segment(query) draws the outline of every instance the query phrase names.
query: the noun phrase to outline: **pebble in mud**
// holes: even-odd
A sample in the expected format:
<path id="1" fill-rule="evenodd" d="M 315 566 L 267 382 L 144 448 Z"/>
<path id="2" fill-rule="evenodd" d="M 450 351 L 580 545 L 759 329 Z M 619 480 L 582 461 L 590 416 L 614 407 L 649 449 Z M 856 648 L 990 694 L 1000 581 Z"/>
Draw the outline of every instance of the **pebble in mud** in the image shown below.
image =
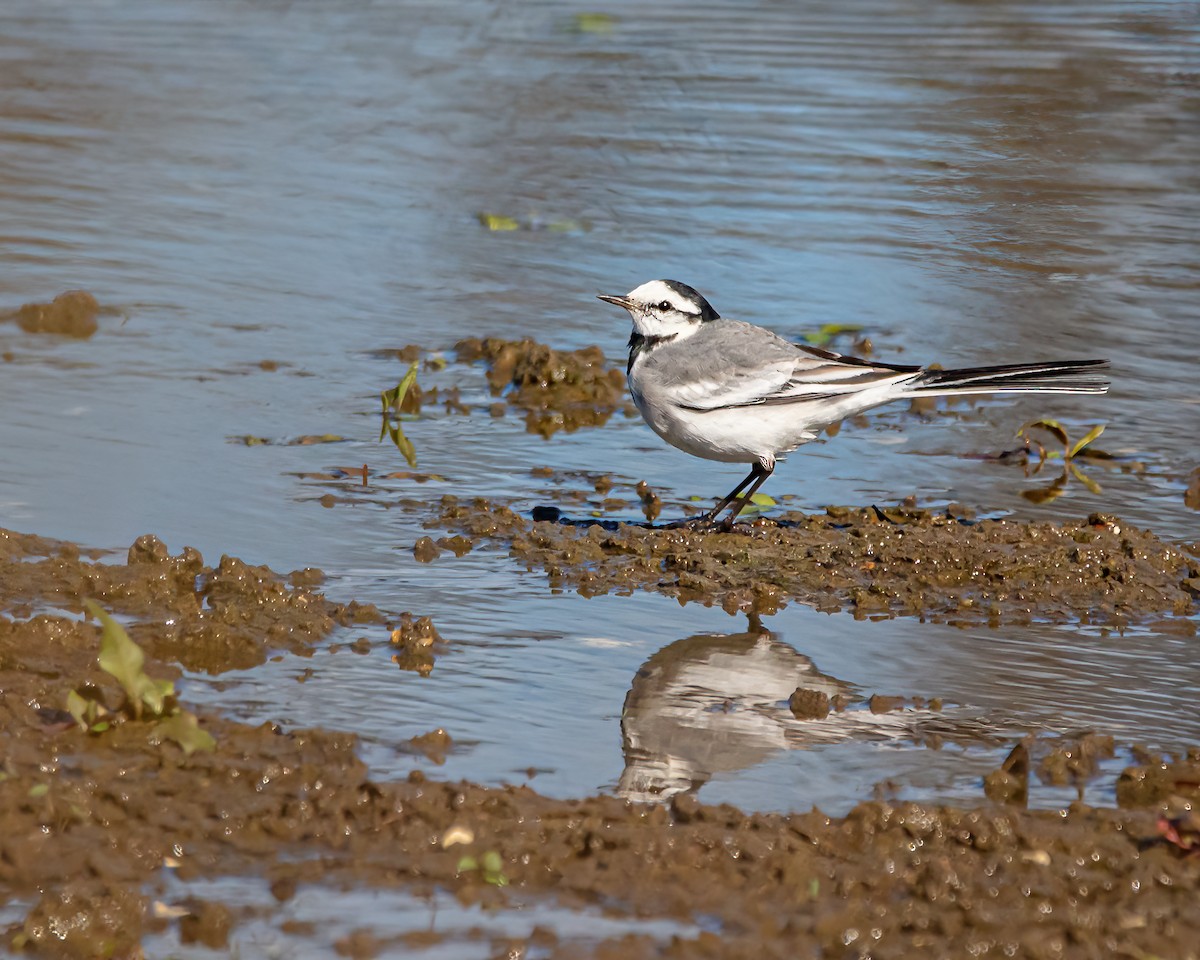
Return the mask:
<path id="1" fill-rule="evenodd" d="M 515 559 L 546 572 L 555 588 L 573 589 L 587 596 L 641 589 L 735 611 L 770 614 L 789 602 L 807 603 L 825 612 L 849 608 L 858 618 L 908 615 L 960 625 L 1075 621 L 1121 625 L 1169 616 L 1189 617 L 1197 610 L 1197 592 L 1189 586 L 1200 581 L 1200 559 L 1150 533 L 1102 515 L 1059 523 L 1000 520 L 964 521 L 942 512 L 905 507 L 880 510 L 831 506 L 825 514 L 786 513 L 778 520 L 759 519 L 738 524 L 733 531 L 622 524 L 614 521 L 574 521 L 557 506 L 535 507 L 532 522 L 506 506 L 481 499 L 470 502 L 443 497 L 432 523 L 469 536 L 504 541 Z"/>

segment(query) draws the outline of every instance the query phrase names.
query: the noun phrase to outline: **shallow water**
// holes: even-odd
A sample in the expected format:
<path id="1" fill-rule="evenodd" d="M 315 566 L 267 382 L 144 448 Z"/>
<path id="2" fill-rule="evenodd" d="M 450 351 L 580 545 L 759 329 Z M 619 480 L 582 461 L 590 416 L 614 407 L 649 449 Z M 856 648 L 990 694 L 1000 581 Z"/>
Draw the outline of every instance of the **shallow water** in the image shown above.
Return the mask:
<path id="1" fill-rule="evenodd" d="M 987 514 L 1055 518 L 1105 510 L 1174 538 L 1196 538 L 1200 517 L 1182 502 L 1200 420 L 1200 192 L 1200 49 L 1193 5 L 1152 3 L 789 5 L 609 4 L 612 32 L 577 31 L 573 4 L 79 3 L 13 0 L 0 13 L 0 311 L 82 287 L 114 310 L 86 342 L 30 334 L 0 322 L 0 515 L 5 526 L 120 549 L 142 533 L 283 568 L 321 566 L 333 595 L 431 615 L 451 646 L 428 679 L 397 670 L 377 628 L 369 656 L 343 650 L 187 685 L 188 694 L 246 716 L 360 731 L 381 775 L 432 764 L 400 749 L 407 738 L 443 726 L 456 742 L 439 775 L 532 785 L 556 796 L 618 789 L 630 758 L 622 748 L 621 709 L 639 668 L 671 643 L 745 633 L 745 619 L 663 598 L 559 596 L 491 548 L 421 566 L 411 556 L 420 517 L 389 504 L 450 493 L 553 503 L 554 487 L 529 475 L 531 465 L 610 473 L 681 498 L 722 494 L 741 472 L 668 450 L 636 419 L 542 441 L 513 416 L 492 420 L 481 371 L 452 364 L 428 382 L 460 385 L 473 416 L 429 414 L 405 427 L 434 483 L 378 479 L 350 505 L 319 503 L 337 485 L 309 475 L 366 462 L 375 477 L 406 467 L 394 448 L 378 445 L 378 392 L 395 384 L 405 367 L 372 352 L 409 343 L 446 351 L 463 335 L 530 336 L 568 349 L 598 342 L 619 363 L 628 322 L 592 297 L 667 275 L 697 285 L 720 310 L 798 337 L 829 321 L 861 323 L 881 357 L 954 364 L 1078 356 L 1114 358 L 1111 395 L 984 402 L 928 424 L 899 408 L 794 454 L 766 489 L 805 504 L 961 501 Z M 703 783 L 700 796 L 759 808 L 844 810 L 887 779 L 900 796 L 979 798 L 979 778 L 1023 731 L 1093 729 L 1168 747 L 1198 739 L 1196 640 L 1149 628 L 1113 636 L 1076 628 L 957 629 L 905 621 L 863 622 L 792 608 L 764 623 L 780 645 L 720 667 L 746 681 L 724 699 L 703 683 L 705 654 L 682 658 L 677 730 L 635 731 L 643 748 Z M 910 729 L 831 731 L 825 743 L 806 742 L 774 689 L 800 659 L 859 692 L 942 697 L 948 720 L 979 735 L 935 749 L 913 745 Z M 1037 506 L 1020 496 L 1048 481 L 968 456 L 1013 446 L 1016 427 L 1037 415 L 1059 418 L 1074 435 L 1106 422 L 1101 446 L 1141 469 L 1088 468 L 1101 493 L 1072 480 L 1061 499 Z M 245 434 L 277 440 L 337 433 L 341 444 L 245 446 L 228 440 Z M 478 214 L 508 216 L 536 229 L 488 232 Z M 1044 787 L 1033 802 L 1060 803 L 1067 794 Z"/>

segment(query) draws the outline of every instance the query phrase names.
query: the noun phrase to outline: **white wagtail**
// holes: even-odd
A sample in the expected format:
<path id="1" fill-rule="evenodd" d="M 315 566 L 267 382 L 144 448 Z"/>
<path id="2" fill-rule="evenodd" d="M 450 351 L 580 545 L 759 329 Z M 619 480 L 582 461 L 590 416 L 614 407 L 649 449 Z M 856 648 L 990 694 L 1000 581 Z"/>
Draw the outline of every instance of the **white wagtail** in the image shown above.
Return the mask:
<path id="1" fill-rule="evenodd" d="M 703 296 L 686 284 L 670 280 L 653 280 L 623 296 L 602 295 L 598 298 L 625 308 L 633 320 L 627 371 L 630 392 L 644 419 L 661 438 L 689 454 L 715 461 L 752 464 L 750 473 L 712 511 L 694 519 L 700 523 L 712 523 L 731 504 L 730 524 L 774 469 L 779 458 L 817 437 L 823 427 L 894 400 L 917 397 L 1021 392 L 1105 394 L 1109 382 L 1096 373 L 1108 360 L 1072 360 L 944 370 L 874 362 L 791 342 L 762 327 L 720 317 Z"/>

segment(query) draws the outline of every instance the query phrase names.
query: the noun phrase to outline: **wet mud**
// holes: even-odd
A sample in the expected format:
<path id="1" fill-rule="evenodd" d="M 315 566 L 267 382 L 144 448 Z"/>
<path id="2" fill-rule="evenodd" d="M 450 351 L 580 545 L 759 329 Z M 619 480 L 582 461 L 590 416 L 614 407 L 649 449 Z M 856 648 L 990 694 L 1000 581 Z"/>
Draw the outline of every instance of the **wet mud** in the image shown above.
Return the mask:
<path id="1" fill-rule="evenodd" d="M 570 518 L 553 506 L 535 509 L 532 520 L 502 504 L 444 496 L 432 526 L 504 544 L 515 559 L 546 574 L 554 588 L 575 590 L 586 596 L 649 590 L 734 611 L 768 614 L 793 601 L 828 611 L 849 610 L 857 617 L 916 616 L 930 621 L 964 624 L 1026 623 L 1034 620 L 1118 625 L 1194 614 L 1200 594 L 1200 556 L 1105 514 L 1061 523 L 976 520 L 958 510 L 829 507 L 824 514 L 783 513 L 778 519 L 745 520 L 729 531 Z"/>
<path id="2" fill-rule="evenodd" d="M 15 322 L 25 333 L 42 333 L 84 339 L 91 337 L 98 329 L 98 316 L 104 311 L 93 295 L 85 290 L 71 290 L 56 296 L 52 301 L 28 303 L 15 310 L 0 311 L 0 322 L 8 321 Z"/>
<path id="3" fill-rule="evenodd" d="M 982 954 L 1029 956 L 1186 956 L 1200 940 L 1200 914 L 1193 908 L 1200 872 L 1193 808 L 1200 799 L 1200 751 L 1170 760 L 1146 753 L 1114 785 L 1122 808 L 1027 812 L 1013 795 L 972 808 L 872 801 L 837 819 L 822 814 L 750 815 L 680 794 L 663 803 L 632 803 L 612 797 L 556 801 L 524 788 L 433 782 L 418 771 L 399 783 L 372 780 L 350 735 L 200 717 L 216 748 L 190 753 L 147 736 L 148 725 L 131 719 L 102 732 L 83 733 L 62 707 L 69 689 L 113 683 L 95 664 L 99 629 L 71 613 L 87 595 L 121 616 L 150 654 L 146 670 L 161 677 L 193 661 L 211 672 L 256 661 L 272 649 L 305 650 L 337 624 L 380 620 L 374 608 L 334 604 L 312 590 L 320 575 L 306 570 L 287 577 L 228 558 L 208 567 L 193 550 L 173 555 L 154 537 L 140 538 L 124 564 L 102 564 L 73 545 L 3 531 L 0 541 L 0 903 L 23 903 L 24 916 L 2 933 L 7 948 L 21 955 L 56 957 L 140 956 L 142 939 L 175 927 L 181 942 L 229 949 L 246 912 L 237 905 L 169 892 L 196 879 L 226 876 L 261 877 L 279 906 L 280 935 L 317 935 L 282 912 L 306 884 L 449 893 L 460 902 L 496 909 L 540 899 L 572 908 L 600 908 L 611 918 L 676 920 L 684 931 L 671 937 L 635 932 L 584 947 L 545 929 L 494 947 L 498 954 L 558 957 L 916 957 Z M 1112 743 L 1101 738 L 1040 746 L 1004 774 L 1053 782 L 1090 777 Z M 336 944 L 340 953 L 362 957 L 439 940 L 435 931 L 380 937 L 367 926 Z M 396 645 L 419 648 L 439 642 L 432 624 L 409 615 L 394 632 Z M 439 762 L 454 742 L 440 727 L 407 743 L 406 749 Z M 793 705 L 799 716 L 814 717 L 829 705 L 814 700 Z M 912 705 L 882 698 L 869 709 L 892 712 Z"/>
<path id="4" fill-rule="evenodd" d="M 495 397 L 503 397 L 508 405 L 524 413 L 527 431 L 548 437 L 561 430 L 569 432 L 587 427 L 602 426 L 618 411 L 631 415 L 635 412 L 627 397 L 624 371 L 607 364 L 599 346 L 591 346 L 572 351 L 558 350 L 530 339 L 512 341 L 495 338 L 473 339 L 459 341 L 455 348 L 458 361 L 464 363 L 486 363 L 488 386 Z M 501 415 L 503 408 L 492 407 L 492 416 Z"/>

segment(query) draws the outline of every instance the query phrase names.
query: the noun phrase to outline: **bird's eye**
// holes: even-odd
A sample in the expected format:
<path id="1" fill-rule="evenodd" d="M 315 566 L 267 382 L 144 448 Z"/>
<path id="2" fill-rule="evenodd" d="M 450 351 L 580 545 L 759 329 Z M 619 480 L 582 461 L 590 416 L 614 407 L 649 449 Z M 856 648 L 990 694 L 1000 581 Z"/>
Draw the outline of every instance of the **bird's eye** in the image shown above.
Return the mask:
<path id="1" fill-rule="evenodd" d="M 660 310 L 665 312 L 671 310 L 672 307 L 669 301 L 664 300 L 657 305 Z"/>

